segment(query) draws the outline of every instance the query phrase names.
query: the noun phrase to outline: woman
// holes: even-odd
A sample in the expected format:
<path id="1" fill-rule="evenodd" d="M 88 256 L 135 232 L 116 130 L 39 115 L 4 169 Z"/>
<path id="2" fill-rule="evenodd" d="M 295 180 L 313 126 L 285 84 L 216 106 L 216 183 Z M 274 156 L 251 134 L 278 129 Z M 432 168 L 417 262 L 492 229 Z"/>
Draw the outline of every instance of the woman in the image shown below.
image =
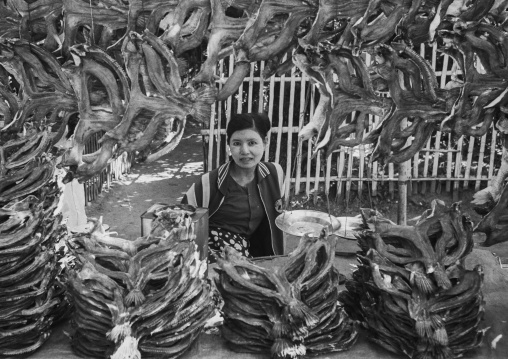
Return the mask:
<path id="1" fill-rule="evenodd" d="M 181 202 L 209 209 L 209 260 L 214 263 L 214 256 L 221 255 L 223 249 L 227 244 L 248 257 L 283 254 L 283 233 L 275 224 L 275 219 L 282 210 L 283 182 L 284 176 L 282 168 L 278 163 L 260 162 L 268 142 L 268 132 L 271 126 L 267 115 L 258 113 L 234 114 L 227 127 L 227 139 L 232 160 L 212 171 L 203 175 L 199 181 L 192 185 Z"/>

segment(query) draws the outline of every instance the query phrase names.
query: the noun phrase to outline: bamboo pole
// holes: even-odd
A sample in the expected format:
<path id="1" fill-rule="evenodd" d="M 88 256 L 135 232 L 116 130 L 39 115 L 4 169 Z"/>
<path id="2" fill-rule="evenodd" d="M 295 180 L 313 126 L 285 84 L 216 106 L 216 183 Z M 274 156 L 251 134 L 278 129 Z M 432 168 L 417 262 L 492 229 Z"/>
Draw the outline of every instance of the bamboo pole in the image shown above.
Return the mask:
<path id="1" fill-rule="evenodd" d="M 313 203 L 316 204 L 317 202 L 319 186 L 319 182 L 321 170 L 321 152 L 320 150 L 317 154 L 316 159 L 316 168 L 314 180 L 314 194 Z"/>
<path id="2" fill-rule="evenodd" d="M 438 174 L 439 157 L 439 153 L 437 150 L 434 155 L 433 161 L 432 176 L 432 177 L 437 178 Z M 440 149 L 441 136 L 441 132 L 437 130 L 436 134 L 435 145 L 435 149 L 438 150 Z M 436 182 L 432 182 L 434 183 L 431 183 L 431 192 L 435 194 L 436 188 Z"/>
<path id="3" fill-rule="evenodd" d="M 398 210 L 397 223 L 400 225 L 406 225 L 407 221 L 407 192 L 408 174 L 410 166 L 410 160 L 404 162 L 399 164 L 399 175 L 398 189 L 399 193 L 398 204 Z M 401 130 L 404 130 L 407 126 L 407 119 L 401 120 Z M 408 146 L 409 142 L 405 145 Z"/>
<path id="4" fill-rule="evenodd" d="M 410 193 L 415 194 L 419 193 L 418 192 L 418 181 L 417 181 L 419 177 L 419 167 L 420 151 L 418 151 L 414 156 L 412 160 L 413 163 L 412 168 L 412 175 L 409 184 L 411 186 L 411 190 Z M 411 171 L 411 166 L 410 169 Z"/>
<path id="5" fill-rule="evenodd" d="M 365 167 L 365 149 L 363 144 L 362 143 L 359 147 L 359 161 L 360 159 L 359 166 L 359 174 L 358 176 L 360 179 L 358 183 L 358 196 L 360 205 L 361 205 L 363 196 L 363 186 L 364 180 L 363 182 Z"/>
<path id="6" fill-rule="evenodd" d="M 451 179 L 452 175 L 452 170 L 453 158 L 451 150 L 452 142 L 452 135 L 449 133 L 447 136 L 447 151 L 446 172 L 446 177 Z M 451 188 L 451 181 L 446 181 L 446 192 L 450 192 Z"/>
<path id="7" fill-rule="evenodd" d="M 279 92 L 278 123 L 280 129 L 283 125 L 284 114 L 285 86 L 285 81 L 281 81 L 279 85 L 280 85 Z M 278 130 L 277 135 L 277 142 L 275 158 L 275 162 L 279 163 L 280 161 L 280 153 L 282 142 L 282 132 Z M 286 76 L 287 75 L 282 74 L 281 78 Z M 285 61 L 286 57 L 287 56 L 284 56 L 283 61 Z"/>
<path id="8" fill-rule="evenodd" d="M 219 118 L 219 120 L 217 123 L 217 143 L 216 147 L 217 151 L 216 162 L 216 169 L 221 165 L 222 141 L 220 133 L 222 126 L 222 118 Z M 226 127 L 231 117 L 232 111 L 232 97 L 234 96 L 229 96 L 226 102 L 226 114 L 225 112 L 226 120 Z M 234 67 L 234 56 L 230 55 L 228 59 L 228 78 L 233 73 Z M 218 113 L 222 113 L 222 110 Z"/>
<path id="9" fill-rule="evenodd" d="M 375 180 L 377 177 L 378 165 L 377 161 L 372 163 L 369 158 L 368 163 L 368 170 L 373 181 L 371 183 L 370 188 L 368 188 L 369 196 L 377 196 L 377 181 Z M 368 129 L 369 131 L 373 130 L 376 126 L 377 122 L 377 117 L 373 115 L 368 114 Z M 370 66 L 372 62 L 372 58 L 369 53 L 365 53 L 365 62 L 366 66 Z M 364 133 L 368 130 L 365 130 L 364 132 Z M 366 157 L 364 157 L 365 162 Z"/>
<path id="10" fill-rule="evenodd" d="M 254 86 L 253 87 L 254 81 L 254 68 L 255 64 L 253 62 L 249 65 L 251 66 L 249 80 L 248 97 L 247 108 L 247 112 L 250 113 L 252 112 L 253 92 Z"/>
<path id="11" fill-rule="evenodd" d="M 470 135 L 469 142 L 468 153 L 466 163 L 465 171 L 465 175 L 464 176 L 466 180 L 464 181 L 463 186 L 464 189 L 468 189 L 470 175 L 472 163 L 472 158 L 474 150 L 475 137 L 471 136 Z"/>
<path id="12" fill-rule="evenodd" d="M 394 169 L 394 165 L 393 163 L 389 163 L 388 166 L 388 175 L 390 178 L 394 177 L 395 174 Z M 395 188 L 394 183 L 390 182 L 389 183 L 389 194 L 391 199 L 394 199 L 394 190 Z"/>
<path id="13" fill-rule="evenodd" d="M 371 186 L 372 195 L 377 197 L 377 193 L 378 181 L 377 182 L 378 175 L 378 163 L 377 161 L 373 162 L 371 160 L 371 175 L 373 179 Z M 376 127 L 377 123 L 376 117 L 370 115 L 371 119 L 369 122 L 370 129 L 374 129 Z M 372 119 L 372 124 L 371 122 Z"/>
<path id="14" fill-rule="evenodd" d="M 312 157 L 311 159 L 312 147 L 312 139 L 308 139 L 310 140 L 307 140 L 308 145 L 307 148 L 308 148 L 307 155 L 307 162 L 306 183 L 306 192 L 308 196 L 310 193 L 310 185 L 311 169 Z M 309 118 L 312 118 L 313 112 L 314 114 L 315 102 L 314 104 L 315 99 L 315 95 L 316 89 L 315 85 L 311 85 L 310 107 Z"/>
<path id="15" fill-rule="evenodd" d="M 459 152 L 456 152 L 455 165 L 455 172 L 454 177 L 457 178 L 461 177 L 462 167 L 462 155 L 461 151 L 457 151 Z M 453 184 L 453 201 L 456 202 L 459 200 L 459 187 L 460 182 L 458 181 L 454 181 Z M 457 146 L 458 149 L 461 149 L 463 144 L 463 136 L 461 136 L 458 141 Z"/>
<path id="16" fill-rule="evenodd" d="M 345 196 L 346 194 L 345 202 L 346 200 L 346 206 L 349 206 L 351 188 L 352 180 L 352 163 L 353 161 L 352 148 L 348 147 L 347 149 L 348 159 L 346 178 L 346 191 Z"/>
<path id="17" fill-rule="evenodd" d="M 470 179 L 466 179 L 462 177 L 458 178 L 453 177 L 451 178 L 442 177 L 438 178 L 427 177 L 427 178 L 420 177 L 418 180 L 421 182 L 434 182 L 457 181 L 463 182 L 467 180 L 472 180 Z M 380 181 L 380 179 L 366 178 L 367 177 L 360 178 L 357 176 L 352 176 L 351 179 L 352 182 L 356 182 L 362 180 L 365 182 Z M 398 171 L 396 177 L 389 177 L 385 176 L 381 178 L 383 182 L 399 182 Z M 313 183 L 316 180 L 316 177 L 311 175 L 310 177 L 302 176 L 301 179 L 302 182 L 308 180 Z M 341 176 L 331 176 L 329 181 L 336 181 L 340 180 Z M 317 180 L 320 182 L 324 182 L 326 177 L 320 176 Z M 348 179 L 343 176 L 341 181 L 345 181 Z M 294 182 L 295 180 L 294 178 L 290 179 Z M 484 181 L 488 180 L 485 177 Z"/>
<path id="18" fill-rule="evenodd" d="M 430 154 L 429 150 L 431 145 L 431 138 L 429 138 L 426 145 L 425 150 L 426 152 L 424 156 L 424 162 L 423 173 L 423 177 L 427 176 L 427 175 L 429 168 L 429 164 Z M 421 193 L 424 194 L 425 194 L 427 189 L 427 185 L 426 182 L 423 182 L 421 188 Z"/>
<path id="19" fill-rule="evenodd" d="M 485 134 L 485 135 L 481 137 L 480 149 L 478 161 L 476 178 L 475 187 L 475 191 L 478 191 L 480 188 L 481 182 L 483 179 L 482 170 L 483 172 L 483 160 L 485 149 L 486 142 L 486 138 L 487 134 Z"/>
<path id="20" fill-rule="evenodd" d="M 259 83 L 258 102 L 258 112 L 260 113 L 264 111 L 264 79 L 261 79 L 261 74 L 260 76 Z M 259 65 L 259 73 L 262 74 L 264 70 L 265 62 L 261 61 Z"/>
<path id="21" fill-rule="evenodd" d="M 290 101 L 288 115 L 288 128 L 293 128 L 294 102 L 296 87 L 295 80 L 296 82 L 295 73 L 295 67 L 293 67 L 291 71 L 290 94 Z M 292 145 L 292 141 L 293 137 L 292 132 L 288 132 L 287 150 L 286 155 L 287 157 L 286 162 L 286 178 L 290 178 L 293 174 L 293 164 Z M 286 202 L 289 198 L 290 190 L 290 180 L 285 181 L 286 186 L 285 193 L 285 198 Z"/>
<path id="22" fill-rule="evenodd" d="M 489 166 L 488 173 L 488 183 L 489 187 L 491 185 L 494 172 L 494 161 L 496 154 L 496 148 L 497 132 L 495 128 L 491 127 L 492 129 L 491 147 L 490 148 L 491 151 L 490 156 Z"/>
<path id="23" fill-rule="evenodd" d="M 339 158 L 337 165 L 337 194 L 336 198 L 338 202 L 342 197 L 343 191 L 343 173 L 344 169 L 345 151 L 344 147 L 340 147 L 340 150 L 338 158 Z"/>
<path id="24" fill-rule="evenodd" d="M 268 114 L 268 115 L 272 122 L 272 126 L 274 125 L 273 112 L 273 108 L 275 93 L 275 76 L 270 77 L 269 93 Z M 272 135 L 274 134 L 274 130 L 272 128 L 271 134 L 273 134 L 268 137 L 268 141 L 267 148 L 269 149 L 270 147 Z M 265 161 L 269 161 L 269 151 L 265 151 Z M 278 126 L 281 127 L 281 125 Z"/>
<path id="25" fill-rule="evenodd" d="M 325 194 L 328 199 L 329 194 L 330 184 L 331 171 L 332 163 L 332 159 L 333 155 L 329 155 L 326 161 L 325 180 Z"/>
<path id="26" fill-rule="evenodd" d="M 306 86 L 306 76 L 303 72 L 300 79 L 300 106 L 298 122 L 298 131 L 300 131 L 303 126 L 305 116 Z M 303 141 L 299 140 L 297 150 L 297 160 L 295 182 L 295 194 L 299 194 L 300 190 L 300 185 L 302 158 Z"/>
<path id="27" fill-rule="evenodd" d="M 209 128 L 210 130 L 208 137 L 209 144 L 208 145 L 208 163 L 205 167 L 205 172 L 210 170 L 214 168 L 213 158 L 214 154 L 217 159 L 217 167 L 220 156 L 220 137 L 220 124 L 222 120 L 222 109 L 223 101 L 215 101 L 214 106 L 216 109 L 216 113 L 210 120 Z M 219 73 L 218 76 L 221 80 L 224 76 L 224 58 L 219 63 L 218 69 Z M 219 92 L 223 87 L 223 83 L 219 81 L 218 86 Z M 214 128 L 217 122 L 217 130 Z"/>

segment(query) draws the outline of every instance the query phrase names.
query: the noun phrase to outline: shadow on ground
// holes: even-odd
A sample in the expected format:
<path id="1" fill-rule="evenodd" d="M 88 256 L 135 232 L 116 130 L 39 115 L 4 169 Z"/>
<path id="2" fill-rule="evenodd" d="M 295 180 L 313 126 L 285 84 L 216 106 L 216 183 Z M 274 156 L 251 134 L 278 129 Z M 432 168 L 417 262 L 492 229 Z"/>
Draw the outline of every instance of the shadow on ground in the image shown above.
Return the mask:
<path id="1" fill-rule="evenodd" d="M 103 192 L 96 201 L 86 207 L 87 218 L 96 218 L 103 217 L 103 223 L 110 225 L 110 231 L 118 232 L 118 236 L 127 239 L 134 239 L 141 235 L 141 222 L 140 217 L 143 212 L 153 204 L 159 202 L 170 204 L 178 203 L 183 195 L 192 184 L 203 172 L 203 163 L 202 140 L 200 134 L 192 133 L 183 138 L 175 150 L 152 163 L 133 164 L 130 174 L 125 174 L 123 178 L 111 184 L 111 188 Z"/>

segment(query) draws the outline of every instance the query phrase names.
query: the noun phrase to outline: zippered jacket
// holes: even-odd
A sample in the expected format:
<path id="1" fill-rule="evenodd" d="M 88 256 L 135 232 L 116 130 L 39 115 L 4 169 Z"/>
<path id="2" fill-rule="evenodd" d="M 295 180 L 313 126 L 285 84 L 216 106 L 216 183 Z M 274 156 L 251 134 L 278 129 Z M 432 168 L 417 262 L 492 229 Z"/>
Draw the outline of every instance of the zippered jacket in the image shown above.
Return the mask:
<path id="1" fill-rule="evenodd" d="M 257 167 L 257 183 L 266 216 L 252 236 L 250 249 L 249 250 L 254 257 L 272 255 L 282 255 L 284 251 L 283 234 L 281 230 L 275 225 L 275 219 L 282 211 L 282 197 L 284 193 L 284 174 L 282 168 L 279 164 L 270 162 L 260 162 Z M 224 164 L 218 168 L 203 175 L 200 180 L 193 184 L 182 199 L 182 203 L 190 204 L 196 207 L 208 208 L 210 218 L 219 209 L 224 200 L 227 190 L 225 181 L 230 169 L 231 161 Z"/>

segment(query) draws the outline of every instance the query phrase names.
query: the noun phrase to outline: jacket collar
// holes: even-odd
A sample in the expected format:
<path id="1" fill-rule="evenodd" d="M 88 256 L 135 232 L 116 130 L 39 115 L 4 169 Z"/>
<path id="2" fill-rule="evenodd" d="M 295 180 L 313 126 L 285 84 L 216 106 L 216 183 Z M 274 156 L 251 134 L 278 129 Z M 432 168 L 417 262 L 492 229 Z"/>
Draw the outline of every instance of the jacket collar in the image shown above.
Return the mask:
<path id="1" fill-rule="evenodd" d="M 218 172 L 218 186 L 220 191 L 224 194 L 226 193 L 226 189 L 227 183 L 226 179 L 228 174 L 230 170 L 230 166 L 233 161 L 228 161 L 228 162 L 220 166 Z M 257 169 L 257 180 L 259 184 L 265 178 L 271 174 L 267 166 L 261 161 L 257 166 L 256 171 Z"/>

